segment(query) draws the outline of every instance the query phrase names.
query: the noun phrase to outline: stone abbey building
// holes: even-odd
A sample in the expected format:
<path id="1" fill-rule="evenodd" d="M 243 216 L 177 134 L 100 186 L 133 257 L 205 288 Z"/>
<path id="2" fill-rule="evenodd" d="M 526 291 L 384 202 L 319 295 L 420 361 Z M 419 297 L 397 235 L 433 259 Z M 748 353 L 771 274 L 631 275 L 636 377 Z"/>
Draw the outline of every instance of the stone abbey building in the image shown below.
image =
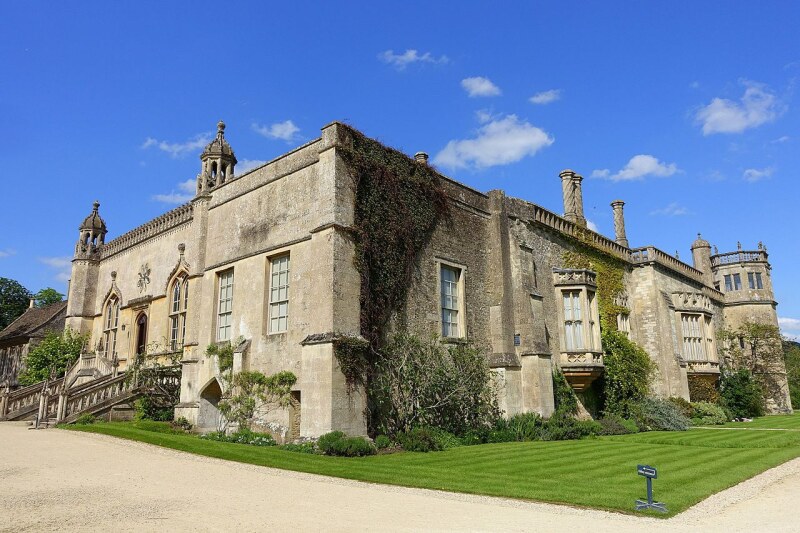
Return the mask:
<path id="1" fill-rule="evenodd" d="M 339 150 L 351 141 L 352 129 L 335 122 L 324 127 L 320 137 L 242 175 L 235 174 L 236 158 L 219 122 L 217 136 L 202 152 L 195 199 L 108 242 L 98 203 L 80 227 L 69 288 L 66 327 L 89 334 L 96 354 L 125 368 L 138 353 L 179 353 L 182 370 L 180 402 L 175 412 L 202 428 L 216 427 L 222 390 L 217 362 L 204 354 L 209 343 L 240 339 L 234 357 L 234 368 L 274 373 L 286 369 L 298 376 L 290 407 L 275 414 L 271 423 L 289 438 L 320 435 L 331 430 L 365 434 L 364 394 L 349 389 L 337 364 L 333 344 L 338 335 L 360 335 L 360 275 L 354 263 L 354 245 L 349 233 L 354 221 L 354 190 Z M 508 415 L 532 410 L 548 416 L 554 409 L 552 370 L 558 366 L 578 392 L 584 391 L 603 373 L 597 272 L 569 263 L 569 254 L 581 246 L 593 249 L 620 264 L 622 284 L 613 301 L 618 328 L 643 347 L 659 367 L 652 391 L 657 395 L 689 398 L 690 379 L 715 380 L 719 374 L 718 330 L 752 320 L 778 325 L 766 248 L 719 254 L 700 236 L 692 245 L 692 266 L 652 246 L 631 247 L 626 236 L 622 201 L 612 202 L 616 235 L 611 239 L 585 228 L 580 174 L 566 169 L 559 174 L 565 203 L 563 216 L 495 189 L 486 194 L 442 176 L 450 207 L 448 221 L 437 226 L 420 256 L 405 305 L 396 318 L 418 335 L 440 334 L 445 342 L 466 337 L 490 348 L 489 363 L 502 381 L 500 405 Z M 790 409 L 783 362 L 775 362 L 767 376 L 775 383 L 768 404 L 772 412 Z M 419 153 L 416 164 L 427 165 L 427 155 Z"/>

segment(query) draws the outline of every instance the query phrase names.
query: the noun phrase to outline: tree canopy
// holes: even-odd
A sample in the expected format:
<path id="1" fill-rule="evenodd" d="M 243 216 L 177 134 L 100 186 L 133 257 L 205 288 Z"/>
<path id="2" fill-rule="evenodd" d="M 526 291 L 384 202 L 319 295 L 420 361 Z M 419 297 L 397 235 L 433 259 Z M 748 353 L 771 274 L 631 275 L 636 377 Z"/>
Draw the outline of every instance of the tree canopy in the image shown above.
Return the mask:
<path id="1" fill-rule="evenodd" d="M 30 291 L 16 281 L 8 278 L 0 277 L 0 330 L 5 328 L 23 313 L 28 308 L 31 295 Z"/>
<path id="2" fill-rule="evenodd" d="M 49 305 L 63 301 L 65 295 L 50 287 L 47 287 L 37 292 L 33 297 L 35 300 L 36 307 L 41 308 L 46 307 Z"/>
<path id="3" fill-rule="evenodd" d="M 88 340 L 86 336 L 75 333 L 68 329 L 63 334 L 49 332 L 42 341 L 29 351 L 25 359 L 25 370 L 19 375 L 19 382 L 22 386 L 33 384 L 48 378 L 53 374 L 57 377 L 63 375 L 66 370 L 79 356 L 83 347 Z"/>

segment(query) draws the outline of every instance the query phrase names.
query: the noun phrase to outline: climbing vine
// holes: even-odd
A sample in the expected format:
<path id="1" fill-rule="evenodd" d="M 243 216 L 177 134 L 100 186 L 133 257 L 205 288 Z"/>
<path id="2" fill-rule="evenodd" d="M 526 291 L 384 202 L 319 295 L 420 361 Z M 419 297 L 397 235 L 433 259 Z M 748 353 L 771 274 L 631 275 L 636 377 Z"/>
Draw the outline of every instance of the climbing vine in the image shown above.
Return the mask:
<path id="1" fill-rule="evenodd" d="M 431 167 L 413 160 L 401 152 L 384 146 L 350 127 L 346 127 L 351 141 L 338 150 L 352 178 L 355 197 L 354 222 L 355 262 L 361 278 L 361 333 L 376 350 L 383 340 L 385 329 L 391 317 L 404 303 L 420 251 L 425 246 L 438 223 L 448 212 L 447 198 L 438 173 Z"/>
<path id="2" fill-rule="evenodd" d="M 605 331 L 618 331 L 616 316 L 620 314 L 630 314 L 626 307 L 615 304 L 615 299 L 625 291 L 623 282 L 625 270 L 625 265 L 623 261 L 592 246 L 587 233 L 579 230 L 575 237 L 577 241 L 576 250 L 564 252 L 563 259 L 566 268 L 581 269 L 589 269 L 596 272 L 597 292 L 597 300 L 599 311 L 601 328 Z"/>

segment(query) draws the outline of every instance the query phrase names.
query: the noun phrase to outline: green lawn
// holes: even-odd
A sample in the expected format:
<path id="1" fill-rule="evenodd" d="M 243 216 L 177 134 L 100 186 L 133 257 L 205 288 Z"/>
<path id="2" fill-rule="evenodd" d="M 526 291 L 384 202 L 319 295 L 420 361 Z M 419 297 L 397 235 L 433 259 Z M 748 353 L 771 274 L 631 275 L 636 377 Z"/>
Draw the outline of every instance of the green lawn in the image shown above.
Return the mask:
<path id="1" fill-rule="evenodd" d="M 569 441 L 491 444 L 457 448 L 435 453 L 401 453 L 361 458 L 339 458 L 296 453 L 277 449 L 208 441 L 190 435 L 169 433 L 165 423 L 101 423 L 84 426 L 68 426 L 70 430 L 101 433 L 207 456 L 265 466 L 372 482 L 585 506 L 632 513 L 635 499 L 645 496 L 645 481 L 635 473 L 636 464 L 648 464 L 658 468 L 659 478 L 654 481 L 655 498 L 667 504 L 670 516 L 687 508 L 708 496 L 800 455 L 800 430 L 800 414 L 763 418 L 737 427 L 790 429 L 786 431 L 750 431 L 695 429 L 685 432 L 657 432 Z"/>

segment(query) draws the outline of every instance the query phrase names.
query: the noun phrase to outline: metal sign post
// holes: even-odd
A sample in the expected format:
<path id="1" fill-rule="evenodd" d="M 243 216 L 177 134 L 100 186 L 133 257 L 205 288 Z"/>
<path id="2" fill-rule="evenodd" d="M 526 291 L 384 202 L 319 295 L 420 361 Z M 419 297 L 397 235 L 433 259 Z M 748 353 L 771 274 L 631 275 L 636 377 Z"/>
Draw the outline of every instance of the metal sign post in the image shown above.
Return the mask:
<path id="1" fill-rule="evenodd" d="M 639 499 L 636 500 L 636 510 L 646 510 L 651 509 L 666 513 L 667 511 L 666 507 L 664 503 L 654 502 L 653 497 L 652 484 L 652 480 L 657 478 L 657 471 L 654 467 L 646 465 L 637 465 L 637 474 L 646 478 L 647 486 L 647 501 Z"/>

